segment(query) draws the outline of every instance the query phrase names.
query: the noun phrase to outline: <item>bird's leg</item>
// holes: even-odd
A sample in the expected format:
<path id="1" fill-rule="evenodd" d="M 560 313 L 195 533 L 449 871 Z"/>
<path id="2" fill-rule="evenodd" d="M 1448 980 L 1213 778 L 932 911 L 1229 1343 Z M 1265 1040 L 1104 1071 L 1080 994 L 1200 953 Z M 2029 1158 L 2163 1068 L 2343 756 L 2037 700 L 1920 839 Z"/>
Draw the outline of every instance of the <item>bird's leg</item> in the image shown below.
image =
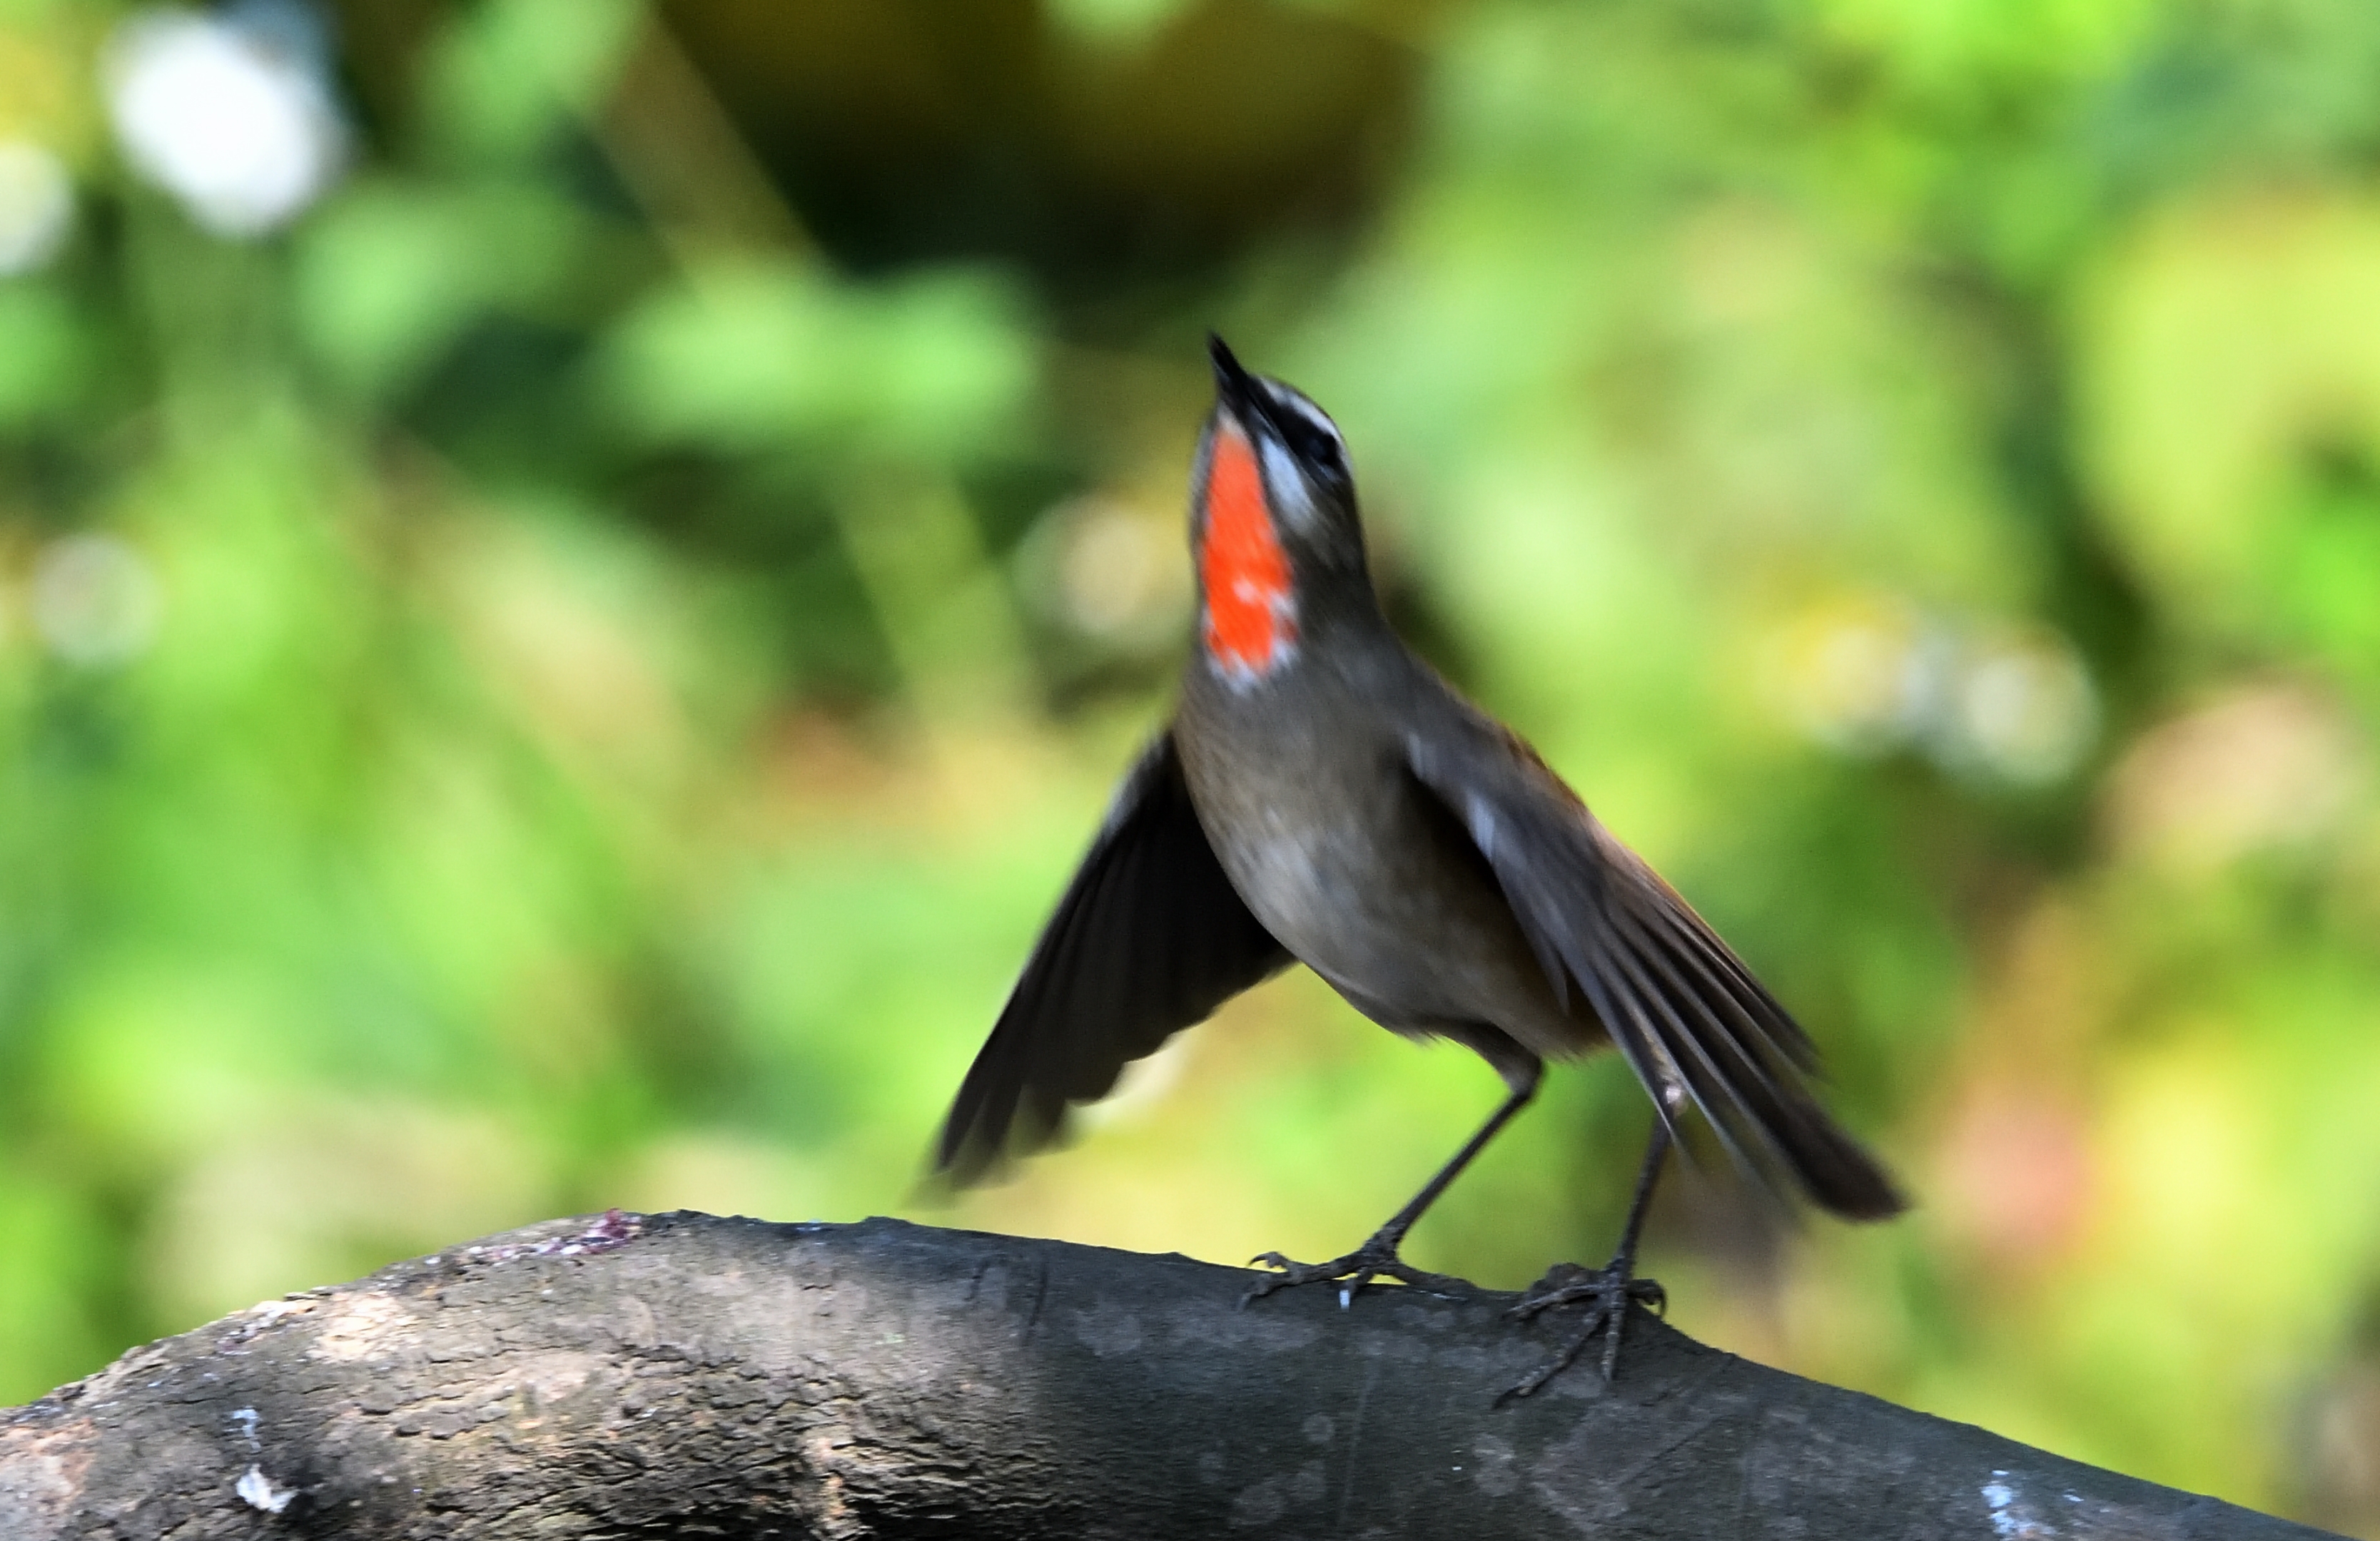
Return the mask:
<path id="1" fill-rule="evenodd" d="M 1537 1075 L 1534 1073 L 1512 1089 L 1506 1099 L 1461 1149 L 1407 1203 L 1355 1251 L 1323 1264 L 1298 1264 L 1273 1251 L 1250 1260 L 1281 1270 L 1254 1282 L 1241 1298 L 1241 1306 L 1282 1288 L 1317 1282 L 1337 1281 L 1342 1309 L 1375 1278 L 1389 1278 L 1424 1288 L 1458 1292 L 1465 1288 L 1462 1280 L 1413 1268 L 1398 1256 L 1402 1241 L 1420 1217 L 1514 1115 L 1531 1099 L 1536 1090 Z"/>
<path id="2" fill-rule="evenodd" d="M 1641 1302 L 1658 1313 L 1666 1307 L 1666 1292 L 1657 1281 L 1636 1279 L 1633 1270 L 1639 1237 L 1670 1138 L 1668 1122 L 1658 1112 L 1618 1250 L 1606 1268 L 1598 1272 L 1570 1264 L 1559 1265 L 1506 1314 L 1523 1320 L 1552 1307 L 1585 1300 L 1592 1304 L 1576 1334 L 1559 1353 L 1511 1388 L 1506 1395 L 1527 1396 L 1571 1364 L 1598 1329 L 1607 1334 L 1600 1365 L 1604 1381 L 1610 1382 L 1615 1372 L 1629 1303 Z"/>

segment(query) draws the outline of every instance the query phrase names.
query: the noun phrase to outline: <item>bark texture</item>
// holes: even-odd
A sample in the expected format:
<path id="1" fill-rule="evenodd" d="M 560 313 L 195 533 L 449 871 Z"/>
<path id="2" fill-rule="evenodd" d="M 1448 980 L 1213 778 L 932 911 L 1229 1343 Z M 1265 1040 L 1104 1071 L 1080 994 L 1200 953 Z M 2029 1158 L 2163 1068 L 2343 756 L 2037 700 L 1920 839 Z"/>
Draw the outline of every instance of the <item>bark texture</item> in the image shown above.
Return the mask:
<path id="1" fill-rule="evenodd" d="M 246 1537 L 1498 1537 L 2145 1538 L 2277 1541 L 2322 1533 L 2121 1476 L 1704 1348 L 1640 1314 L 1616 1386 L 1581 1365 L 1522 1402 L 1495 1397 L 1573 1330 L 1561 1318 L 1516 1327 L 1498 1316 L 1511 1296 L 1379 1290 L 1342 1311 L 1335 1295 L 1308 1288 L 1234 1309 L 1247 1273 L 1185 1260 L 875 1220 L 847 1226 L 616 1214 L 532 1228 L 265 1305 L 133 1352 L 102 1373 L 0 1416 L 0 1536 L 8 1541 Z"/>

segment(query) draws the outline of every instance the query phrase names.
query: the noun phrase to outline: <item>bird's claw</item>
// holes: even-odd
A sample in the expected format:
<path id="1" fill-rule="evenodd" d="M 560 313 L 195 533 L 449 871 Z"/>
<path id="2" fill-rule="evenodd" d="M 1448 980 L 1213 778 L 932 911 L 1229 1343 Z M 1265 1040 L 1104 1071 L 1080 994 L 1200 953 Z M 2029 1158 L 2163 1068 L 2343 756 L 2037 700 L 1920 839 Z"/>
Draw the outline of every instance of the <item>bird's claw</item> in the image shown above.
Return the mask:
<path id="1" fill-rule="evenodd" d="M 1277 1270 L 1253 1282 L 1243 1294 L 1238 1304 L 1241 1308 L 1279 1290 L 1314 1283 L 1337 1282 L 1340 1306 L 1345 1310 L 1358 1293 L 1378 1279 L 1392 1279 L 1403 1284 L 1442 1293 L 1462 1293 L 1463 1287 L 1461 1280 L 1413 1268 L 1399 1257 L 1394 1245 L 1376 1237 L 1355 1252 L 1324 1263 L 1300 1264 L 1277 1252 L 1267 1252 L 1251 1259 L 1250 1267 L 1262 1266 Z"/>
<path id="2" fill-rule="evenodd" d="M 1590 1305 L 1576 1333 L 1557 1354 L 1503 1392 L 1504 1396 L 1527 1397 L 1572 1363 L 1598 1330 L 1607 1338 L 1599 1366 L 1604 1382 L 1610 1383 L 1615 1374 L 1628 1305 L 1640 1303 L 1658 1315 L 1666 1312 L 1667 1292 L 1658 1281 L 1635 1277 L 1628 1267 L 1617 1261 L 1604 1270 L 1589 1269 L 1574 1264 L 1560 1264 L 1504 1314 L 1510 1318 L 1526 1320 L 1555 1307 L 1585 1301 Z"/>
<path id="3" fill-rule="evenodd" d="M 1576 1264 L 1559 1263 L 1504 1314 L 1509 1317 L 1526 1320 L 1548 1309 L 1588 1299 L 1608 1306 L 1621 1293 L 1659 1314 L 1666 1312 L 1666 1289 L 1657 1280 L 1636 1277 L 1631 1270 L 1616 1266 L 1600 1271 Z"/>

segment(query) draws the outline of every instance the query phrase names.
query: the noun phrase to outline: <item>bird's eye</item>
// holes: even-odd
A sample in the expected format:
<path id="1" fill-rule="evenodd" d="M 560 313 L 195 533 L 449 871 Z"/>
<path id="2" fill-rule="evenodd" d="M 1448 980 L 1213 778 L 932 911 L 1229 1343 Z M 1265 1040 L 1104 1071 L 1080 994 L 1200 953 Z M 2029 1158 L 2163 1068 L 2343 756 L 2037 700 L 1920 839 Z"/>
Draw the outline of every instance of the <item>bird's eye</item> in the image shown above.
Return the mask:
<path id="1" fill-rule="evenodd" d="M 1342 450 L 1336 437 L 1293 411 L 1281 413 L 1280 426 L 1286 445 L 1300 463 L 1331 479 L 1343 481 L 1348 474 Z"/>

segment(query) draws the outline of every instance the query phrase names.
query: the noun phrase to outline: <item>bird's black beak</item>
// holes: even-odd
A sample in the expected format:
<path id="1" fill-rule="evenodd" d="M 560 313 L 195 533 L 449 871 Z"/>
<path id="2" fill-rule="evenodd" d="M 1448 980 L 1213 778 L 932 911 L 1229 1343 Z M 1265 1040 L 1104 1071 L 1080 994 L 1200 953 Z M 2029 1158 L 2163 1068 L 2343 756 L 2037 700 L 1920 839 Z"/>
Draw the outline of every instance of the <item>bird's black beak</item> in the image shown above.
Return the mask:
<path id="1" fill-rule="evenodd" d="M 1215 373 L 1219 401 L 1245 424 L 1252 425 L 1252 420 L 1263 416 L 1263 398 L 1254 381 L 1220 336 L 1210 332 L 1208 342 L 1210 359 Z"/>

